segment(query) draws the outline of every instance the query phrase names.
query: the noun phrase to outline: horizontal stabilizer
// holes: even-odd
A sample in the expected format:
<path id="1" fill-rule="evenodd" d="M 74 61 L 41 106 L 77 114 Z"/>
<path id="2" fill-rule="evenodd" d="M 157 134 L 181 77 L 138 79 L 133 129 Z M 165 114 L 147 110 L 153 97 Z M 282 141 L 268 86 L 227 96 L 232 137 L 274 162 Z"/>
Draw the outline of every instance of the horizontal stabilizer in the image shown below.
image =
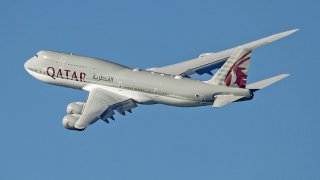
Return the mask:
<path id="1" fill-rule="evenodd" d="M 218 95 L 214 96 L 215 98 L 213 105 L 213 107 L 221 107 L 228 104 L 238 100 L 244 97 L 245 96 L 241 96 L 227 95 Z"/>
<path id="2" fill-rule="evenodd" d="M 289 76 L 289 74 L 282 74 L 277 76 L 276 76 L 260 81 L 247 85 L 246 88 L 249 89 L 253 90 L 253 91 L 262 89 L 272 84 L 285 78 Z"/>

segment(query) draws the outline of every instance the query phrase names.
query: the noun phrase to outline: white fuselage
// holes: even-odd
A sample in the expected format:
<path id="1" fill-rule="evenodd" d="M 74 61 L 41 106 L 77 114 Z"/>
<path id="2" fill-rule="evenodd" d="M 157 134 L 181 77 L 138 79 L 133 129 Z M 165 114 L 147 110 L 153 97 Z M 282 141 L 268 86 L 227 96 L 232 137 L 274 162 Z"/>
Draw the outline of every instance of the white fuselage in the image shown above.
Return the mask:
<path id="1" fill-rule="evenodd" d="M 153 72 L 136 69 L 131 69 L 121 65 L 93 58 L 61 53 L 46 51 L 40 51 L 37 55 L 29 60 L 25 64 L 25 69 L 34 77 L 44 82 L 51 84 L 77 89 L 81 89 L 90 84 L 95 84 L 107 90 L 132 99 L 137 103 L 146 104 L 154 104 L 158 103 L 175 106 L 188 107 L 210 105 L 212 104 L 216 95 L 240 95 L 249 98 L 251 95 L 248 89 L 232 88 L 221 86 L 216 86 L 197 80 Z"/>

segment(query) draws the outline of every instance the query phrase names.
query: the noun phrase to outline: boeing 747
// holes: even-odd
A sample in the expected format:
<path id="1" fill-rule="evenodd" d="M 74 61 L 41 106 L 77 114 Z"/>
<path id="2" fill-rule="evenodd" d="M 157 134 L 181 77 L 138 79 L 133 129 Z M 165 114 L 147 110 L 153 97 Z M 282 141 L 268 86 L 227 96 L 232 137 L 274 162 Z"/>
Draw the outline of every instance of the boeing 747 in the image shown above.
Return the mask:
<path id="1" fill-rule="evenodd" d="M 62 122 L 64 127 L 68 129 L 81 131 L 98 120 L 106 121 L 108 124 L 110 119 L 114 120 L 114 116 L 116 112 L 122 115 L 129 112 L 139 104 L 162 104 L 180 107 L 193 107 L 210 105 L 214 107 L 221 107 L 234 102 L 251 100 L 255 92 L 268 86 L 288 76 L 288 74 L 283 74 L 257 82 L 251 84 L 247 84 L 248 69 L 252 50 L 287 36 L 297 31 L 297 29 L 277 34 L 230 49 L 215 53 L 203 53 L 197 58 L 179 63 L 163 67 L 145 69 L 131 68 L 115 63 L 95 58 L 65 53 L 49 51 L 40 51 L 23 65 L 30 75 L 43 82 L 60 86 L 84 90 L 90 92 L 86 102 L 76 102 L 70 103 L 67 107 L 67 113 Z M 195 74 L 201 75 L 206 73 L 212 75 L 211 79 L 207 81 L 192 79 L 190 75 Z M 214 75 L 211 71 L 218 69 Z"/>

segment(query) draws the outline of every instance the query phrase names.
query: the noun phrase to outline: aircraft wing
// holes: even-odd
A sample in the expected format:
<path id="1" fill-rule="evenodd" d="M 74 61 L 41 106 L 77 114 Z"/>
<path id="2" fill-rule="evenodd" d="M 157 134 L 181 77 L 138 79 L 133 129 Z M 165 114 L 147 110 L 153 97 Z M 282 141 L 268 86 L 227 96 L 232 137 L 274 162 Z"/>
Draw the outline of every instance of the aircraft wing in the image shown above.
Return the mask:
<path id="1" fill-rule="evenodd" d="M 84 107 L 81 115 L 75 125 L 75 128 L 83 129 L 97 121 L 98 119 L 102 119 L 103 121 L 108 122 L 108 118 L 114 119 L 113 116 L 116 113 L 113 111 L 116 111 L 123 115 L 125 114 L 125 110 L 131 112 L 131 109 L 137 107 L 136 103 L 131 99 L 113 92 L 107 90 L 95 85 L 87 85 L 84 89 L 90 92 L 86 103 Z"/>
<path id="2" fill-rule="evenodd" d="M 234 51 L 236 47 L 234 48 L 233 48 L 216 53 L 206 53 L 202 54 L 197 58 L 179 63 L 163 67 L 157 68 L 150 68 L 146 70 L 148 70 L 160 73 L 175 75 L 180 75 L 185 76 L 197 73 L 201 75 L 205 73 L 209 74 L 213 74 L 210 72 L 215 69 L 220 68 L 228 58 Z M 293 29 L 295 30 L 292 30 L 276 34 L 266 37 L 262 39 L 258 40 L 242 45 L 240 46 L 248 50 L 252 50 L 267 44 L 285 37 L 290 35 L 295 32 L 299 30 L 297 29 Z"/>

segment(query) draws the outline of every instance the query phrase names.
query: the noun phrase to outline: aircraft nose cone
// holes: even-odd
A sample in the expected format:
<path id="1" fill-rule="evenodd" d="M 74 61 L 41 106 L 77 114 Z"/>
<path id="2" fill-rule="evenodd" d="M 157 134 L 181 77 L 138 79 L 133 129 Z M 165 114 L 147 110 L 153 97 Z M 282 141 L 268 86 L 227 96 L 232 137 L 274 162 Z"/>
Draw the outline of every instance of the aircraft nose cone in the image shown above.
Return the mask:
<path id="1" fill-rule="evenodd" d="M 30 62 L 29 61 L 31 60 L 27 60 L 24 64 L 24 69 L 27 70 L 29 66 Z"/>
<path id="2" fill-rule="evenodd" d="M 24 63 L 24 67 L 27 72 L 30 68 L 32 68 L 32 67 L 34 64 L 34 59 L 35 61 L 34 57 L 33 57 L 29 59 Z"/>

